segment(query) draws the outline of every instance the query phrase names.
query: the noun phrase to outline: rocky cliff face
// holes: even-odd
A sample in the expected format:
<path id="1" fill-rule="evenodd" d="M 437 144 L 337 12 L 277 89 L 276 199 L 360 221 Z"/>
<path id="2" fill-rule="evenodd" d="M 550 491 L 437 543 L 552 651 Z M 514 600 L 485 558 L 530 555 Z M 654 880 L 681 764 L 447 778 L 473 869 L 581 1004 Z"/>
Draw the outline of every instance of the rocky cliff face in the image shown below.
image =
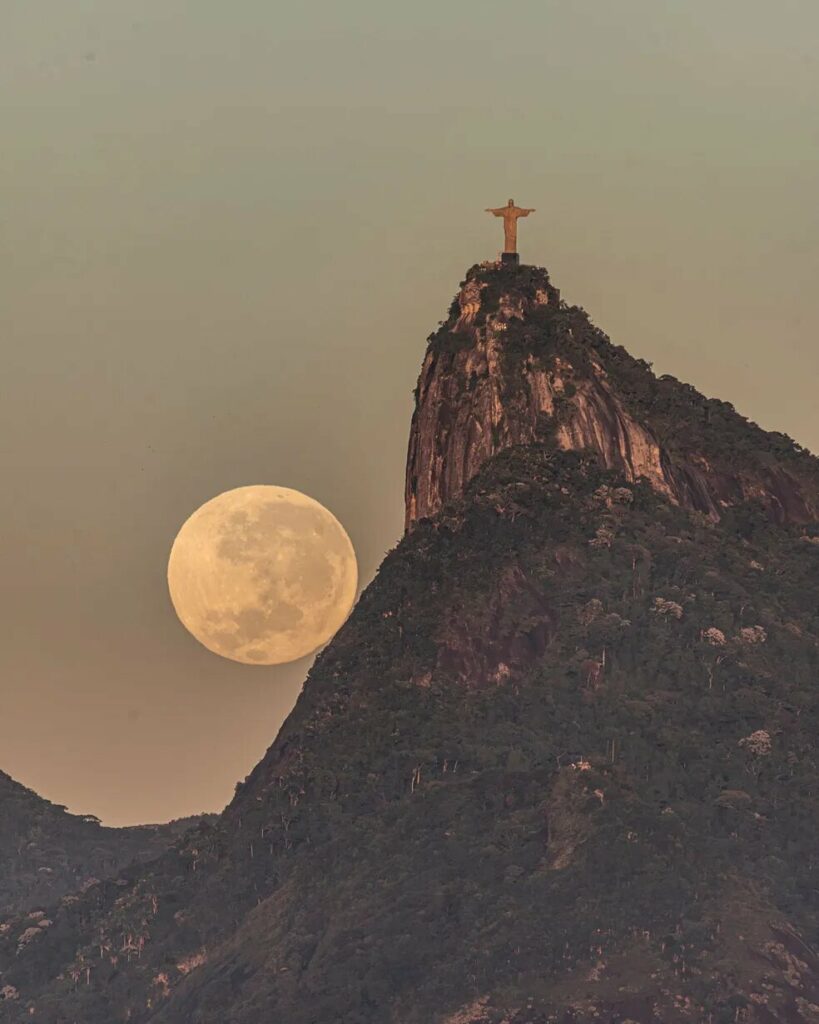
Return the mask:
<path id="1" fill-rule="evenodd" d="M 420 375 L 409 446 L 406 482 L 406 519 L 408 529 L 417 519 L 437 514 L 446 502 L 463 494 L 466 485 L 489 459 L 510 446 L 547 442 L 565 451 L 593 451 L 605 468 L 615 470 L 631 483 L 644 478 L 662 497 L 718 520 L 724 508 L 751 501 L 761 502 L 777 522 L 810 522 L 819 509 L 819 483 L 815 468 L 788 439 L 758 431 L 756 450 L 748 450 L 747 423 L 723 402 L 712 402 L 671 378 L 656 379 L 648 366 L 613 346 L 580 309 L 561 302 L 544 269 L 527 267 L 507 269 L 491 265 L 471 268 L 445 321 L 431 338 Z M 668 420 L 672 407 L 679 420 Z M 681 423 L 687 434 L 678 436 Z"/>
<path id="2" fill-rule="evenodd" d="M 0 1022 L 43 1024 L 559 1024 L 815 1024 L 819 1019 L 819 865 L 815 840 L 819 803 L 819 647 L 817 462 L 787 439 L 763 431 L 676 381 L 660 380 L 593 329 L 582 311 L 563 307 L 542 270 L 475 268 L 426 356 L 410 449 L 409 530 L 312 669 L 299 701 L 271 747 L 215 823 L 204 823 L 148 864 L 135 865 L 47 908 L 47 929 L 19 914 L 0 921 Z"/>

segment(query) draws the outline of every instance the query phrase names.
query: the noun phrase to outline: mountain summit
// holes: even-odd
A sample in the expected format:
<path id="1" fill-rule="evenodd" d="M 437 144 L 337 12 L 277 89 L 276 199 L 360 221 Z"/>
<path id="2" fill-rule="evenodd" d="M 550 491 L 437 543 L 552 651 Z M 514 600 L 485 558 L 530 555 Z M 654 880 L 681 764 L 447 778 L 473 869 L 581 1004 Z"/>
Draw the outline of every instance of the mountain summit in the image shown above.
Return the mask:
<path id="1" fill-rule="evenodd" d="M 815 1024 L 819 1019 L 817 816 L 819 462 L 786 437 L 762 431 L 732 410 L 632 358 L 592 326 L 583 310 L 563 304 L 544 269 L 483 264 L 469 271 L 443 325 L 430 338 L 418 386 L 407 469 L 407 535 L 387 558 L 346 624 L 315 662 L 298 703 L 271 747 L 215 824 L 204 822 L 152 863 L 134 866 L 49 909 L 50 927 L 22 946 L 23 918 L 0 922 L 0 1020 L 49 1024 L 391 1024 Z"/>
<path id="2" fill-rule="evenodd" d="M 418 518 L 436 514 L 448 500 L 461 496 L 468 481 L 498 452 L 516 445 L 550 442 L 557 450 L 595 452 L 601 465 L 620 474 L 630 484 L 642 479 L 670 501 L 718 520 L 724 508 L 760 500 L 777 522 L 810 523 L 819 517 L 819 473 L 816 462 L 787 437 L 766 432 L 745 421 L 728 403 L 706 399 L 694 389 L 670 377 L 655 378 L 648 364 L 611 343 L 579 307 L 565 305 L 542 267 L 508 268 L 486 263 L 470 269 L 444 323 L 431 337 L 419 381 L 409 449 L 406 491 L 408 526 Z"/>

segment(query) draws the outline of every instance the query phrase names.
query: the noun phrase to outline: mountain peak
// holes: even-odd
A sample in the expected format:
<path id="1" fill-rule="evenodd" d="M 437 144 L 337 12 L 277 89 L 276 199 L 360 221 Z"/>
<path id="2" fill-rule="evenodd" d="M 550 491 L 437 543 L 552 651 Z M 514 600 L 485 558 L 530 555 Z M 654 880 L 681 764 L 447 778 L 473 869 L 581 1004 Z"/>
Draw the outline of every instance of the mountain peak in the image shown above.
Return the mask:
<path id="1" fill-rule="evenodd" d="M 819 919 L 815 848 L 818 624 L 815 591 L 817 462 L 787 438 L 766 432 L 614 346 L 578 307 L 566 306 L 541 268 L 483 265 L 470 269 L 446 320 L 429 340 L 413 423 L 408 470 L 408 531 L 362 595 L 351 617 L 316 660 L 297 704 L 272 745 L 220 817 L 189 832 L 166 853 L 49 907 L 47 929 L 18 915 L 0 923 L 0 1021 L 48 1024 L 257 1024 L 261 1021 L 354 1024 L 815 1024 L 819 995 L 819 956 L 811 947 Z"/>
<path id="2" fill-rule="evenodd" d="M 440 328 L 431 336 L 417 386 L 406 471 L 406 528 L 420 519 L 438 514 L 446 502 L 459 496 L 482 465 L 501 451 L 519 444 L 548 443 L 560 450 L 595 451 L 603 467 L 620 472 L 629 481 L 645 479 L 666 499 L 718 521 L 723 509 L 749 501 L 762 503 L 775 521 L 801 523 L 815 520 L 819 506 L 819 469 L 815 460 L 784 435 L 766 432 L 743 418 L 728 403 L 710 400 L 672 377 L 656 378 L 647 362 L 632 357 L 592 324 L 584 309 L 563 303 L 545 268 L 484 263 L 470 268 Z"/>

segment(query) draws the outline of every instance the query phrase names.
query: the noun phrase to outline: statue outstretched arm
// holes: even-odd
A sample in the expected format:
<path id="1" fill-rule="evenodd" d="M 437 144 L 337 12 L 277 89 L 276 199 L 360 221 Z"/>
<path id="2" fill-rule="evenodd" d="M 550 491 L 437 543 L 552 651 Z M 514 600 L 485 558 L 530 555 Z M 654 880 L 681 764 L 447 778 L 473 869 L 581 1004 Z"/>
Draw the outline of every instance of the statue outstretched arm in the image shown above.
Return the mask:
<path id="1" fill-rule="evenodd" d="M 519 213 L 519 216 L 527 216 L 531 213 L 536 212 L 536 210 L 534 209 L 521 209 Z"/>
<path id="2" fill-rule="evenodd" d="M 506 207 L 496 208 L 498 209 L 487 208 L 484 212 L 490 212 L 497 216 L 503 216 L 507 208 Z"/>

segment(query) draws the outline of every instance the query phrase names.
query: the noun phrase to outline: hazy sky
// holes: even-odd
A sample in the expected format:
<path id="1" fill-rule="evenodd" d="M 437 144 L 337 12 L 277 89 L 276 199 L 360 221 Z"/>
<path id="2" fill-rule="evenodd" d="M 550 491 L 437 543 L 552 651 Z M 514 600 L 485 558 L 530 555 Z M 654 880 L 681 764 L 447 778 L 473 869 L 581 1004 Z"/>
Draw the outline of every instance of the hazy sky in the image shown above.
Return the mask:
<path id="1" fill-rule="evenodd" d="M 427 336 L 442 318 L 466 267 L 502 248 L 501 224 L 482 211 L 512 198 L 538 212 L 519 226 L 522 259 L 547 266 L 558 288 L 631 352 L 819 450 L 816 389 L 819 366 L 819 4 L 812 0 L 527 0 L 512 5 L 444 0 L 272 3 L 268 0 L 4 0 L 0 44 L 0 272 L 1 662 L 0 767 L 57 802 L 117 824 L 220 808 L 269 744 L 297 695 L 309 661 L 281 668 L 246 667 L 219 658 L 198 645 L 173 616 L 164 581 L 168 551 L 179 526 L 198 505 L 226 488 L 267 482 L 300 489 L 328 506 L 351 533 L 365 581 L 401 533 L 404 460 L 412 393 Z"/>

